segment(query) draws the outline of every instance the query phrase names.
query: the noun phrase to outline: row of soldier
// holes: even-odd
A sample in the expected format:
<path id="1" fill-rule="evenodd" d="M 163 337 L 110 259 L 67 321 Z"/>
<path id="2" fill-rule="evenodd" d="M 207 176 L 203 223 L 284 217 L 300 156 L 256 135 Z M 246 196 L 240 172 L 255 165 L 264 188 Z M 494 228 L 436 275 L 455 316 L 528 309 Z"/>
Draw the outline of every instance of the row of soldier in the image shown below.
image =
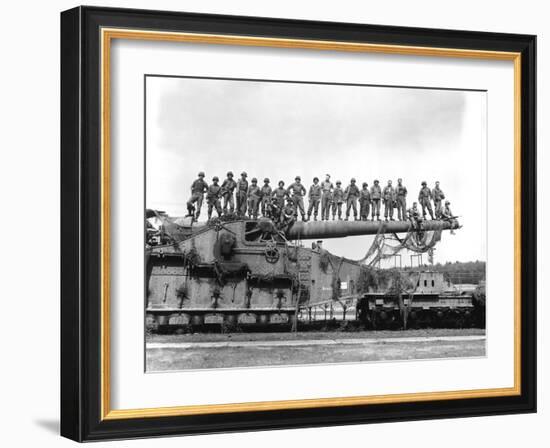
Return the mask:
<path id="1" fill-rule="evenodd" d="M 198 220 L 205 193 L 208 207 L 208 220 L 215 209 L 218 216 L 230 214 L 243 218 L 257 219 L 260 213 L 263 217 L 274 218 L 291 215 L 296 219 L 299 212 L 303 221 L 313 219 L 317 221 L 320 207 L 321 220 L 342 219 L 342 207 L 346 205 L 345 220 L 349 220 L 352 211 L 355 220 L 367 220 L 371 215 L 371 220 L 380 220 L 381 205 L 384 205 L 384 219 L 393 221 L 395 209 L 398 220 L 421 219 L 416 201 L 411 209 L 407 209 L 407 198 L 408 192 L 401 179 L 393 187 L 391 179 L 383 189 L 376 179 L 370 189 L 365 181 L 360 189 L 356 184 L 356 179 L 352 178 L 349 185 L 344 189 L 338 179 L 334 186 L 328 173 L 322 183 L 317 177 L 313 177 L 313 182 L 308 191 L 301 182 L 300 176 L 296 176 L 294 183 L 286 188 L 284 181 L 278 181 L 278 188 L 272 189 L 269 178 L 265 178 L 263 186 L 259 186 L 256 178 L 252 178 L 249 185 L 246 172 L 241 173 L 240 179 L 235 180 L 232 172 L 227 172 L 227 177 L 220 186 L 218 176 L 213 177 L 211 185 L 206 184 L 204 172 L 200 172 L 191 187 L 191 196 L 187 203 L 188 214 Z M 422 216 L 425 220 L 428 212 L 432 220 L 451 218 L 450 202 L 446 200 L 444 208 L 442 202 L 445 197 L 439 183 L 435 181 L 435 187 L 431 190 L 425 181 L 421 184 L 418 200 L 422 208 Z M 307 194 L 308 202 L 307 217 L 303 198 Z"/>

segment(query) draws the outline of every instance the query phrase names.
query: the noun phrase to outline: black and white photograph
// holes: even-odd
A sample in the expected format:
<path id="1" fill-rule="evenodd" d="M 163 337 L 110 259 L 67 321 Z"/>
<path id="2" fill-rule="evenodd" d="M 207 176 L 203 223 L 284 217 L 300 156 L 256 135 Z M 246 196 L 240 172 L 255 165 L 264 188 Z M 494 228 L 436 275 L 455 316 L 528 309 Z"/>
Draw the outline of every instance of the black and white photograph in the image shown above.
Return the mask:
<path id="1" fill-rule="evenodd" d="M 482 90 L 446 89 L 409 86 L 343 84 L 278 80 L 193 77 L 145 75 L 145 180 L 144 235 L 146 372 L 345 363 L 485 357 L 487 344 L 485 314 L 486 298 L 487 92 Z"/>

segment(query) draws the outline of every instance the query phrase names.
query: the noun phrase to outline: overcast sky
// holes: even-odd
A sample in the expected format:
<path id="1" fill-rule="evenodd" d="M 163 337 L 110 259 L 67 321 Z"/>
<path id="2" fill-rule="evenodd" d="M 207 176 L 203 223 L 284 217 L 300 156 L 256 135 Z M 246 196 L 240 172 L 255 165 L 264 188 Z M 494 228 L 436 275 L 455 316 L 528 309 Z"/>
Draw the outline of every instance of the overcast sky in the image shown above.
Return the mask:
<path id="1" fill-rule="evenodd" d="M 281 179 L 288 185 L 299 174 L 307 188 L 315 175 L 321 178 L 327 173 L 346 186 L 352 176 L 360 183 L 366 181 L 370 186 L 376 177 L 384 186 L 389 178 L 395 183 L 400 176 L 409 190 L 409 203 L 416 199 L 422 179 L 432 186 L 438 179 L 455 214 L 460 215 L 463 226 L 454 236 L 446 232 L 435 253 L 435 262 L 485 260 L 485 205 L 482 199 L 486 177 L 484 170 L 486 153 L 486 93 L 477 92 L 387 87 L 357 86 L 155 77 L 147 77 L 146 206 L 163 210 L 174 216 L 184 215 L 191 184 L 199 171 L 205 171 L 208 184 L 215 174 L 223 180 L 228 169 L 237 175 L 243 170 L 260 181 L 269 176 L 274 186 Z M 325 247 L 336 254 L 360 259 L 369 248 L 374 237 L 351 237 L 325 241 Z M 205 204 L 201 219 L 207 218 Z"/>

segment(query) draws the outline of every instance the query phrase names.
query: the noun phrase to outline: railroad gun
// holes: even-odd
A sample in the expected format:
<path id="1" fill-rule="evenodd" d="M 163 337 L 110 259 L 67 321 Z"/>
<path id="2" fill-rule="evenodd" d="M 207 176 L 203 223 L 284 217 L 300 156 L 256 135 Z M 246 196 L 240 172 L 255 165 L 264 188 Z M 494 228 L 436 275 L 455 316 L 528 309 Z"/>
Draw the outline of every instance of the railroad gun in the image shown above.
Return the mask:
<path id="1" fill-rule="evenodd" d="M 302 240 L 309 239 L 315 240 L 363 235 L 405 234 L 409 238 L 419 241 L 429 232 L 456 229 L 460 227 L 458 221 L 423 221 L 419 227 L 409 221 L 328 221 L 296 222 L 281 226 L 269 219 L 249 220 L 239 219 L 213 220 L 208 223 L 196 223 L 190 218 L 171 218 L 164 214 L 148 209 L 146 216 L 162 223 L 155 228 L 148 226 L 146 252 L 146 326 L 153 330 L 173 329 L 184 330 L 213 326 L 230 329 L 257 325 L 288 328 L 293 325 L 301 307 L 305 304 L 338 299 L 340 295 L 365 293 L 362 279 L 367 268 L 364 262 L 351 260 L 332 254 L 323 248 L 320 242 L 313 243 L 311 248 L 302 246 Z"/>

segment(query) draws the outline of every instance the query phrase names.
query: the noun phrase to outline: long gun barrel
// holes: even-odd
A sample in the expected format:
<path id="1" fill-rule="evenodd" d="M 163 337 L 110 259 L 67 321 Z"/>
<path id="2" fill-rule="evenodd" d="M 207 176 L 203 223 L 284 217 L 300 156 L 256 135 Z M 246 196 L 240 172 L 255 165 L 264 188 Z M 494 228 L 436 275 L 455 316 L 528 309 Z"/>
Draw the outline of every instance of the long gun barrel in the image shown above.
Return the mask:
<path id="1" fill-rule="evenodd" d="M 394 233 L 404 233 L 414 230 L 413 225 L 410 221 L 320 221 L 303 222 L 299 221 L 294 223 L 286 233 L 287 238 L 291 240 L 298 239 L 317 239 L 340 238 L 349 236 L 370 235 Z M 459 221 L 427 220 L 422 222 L 419 231 L 451 230 L 460 228 Z"/>

